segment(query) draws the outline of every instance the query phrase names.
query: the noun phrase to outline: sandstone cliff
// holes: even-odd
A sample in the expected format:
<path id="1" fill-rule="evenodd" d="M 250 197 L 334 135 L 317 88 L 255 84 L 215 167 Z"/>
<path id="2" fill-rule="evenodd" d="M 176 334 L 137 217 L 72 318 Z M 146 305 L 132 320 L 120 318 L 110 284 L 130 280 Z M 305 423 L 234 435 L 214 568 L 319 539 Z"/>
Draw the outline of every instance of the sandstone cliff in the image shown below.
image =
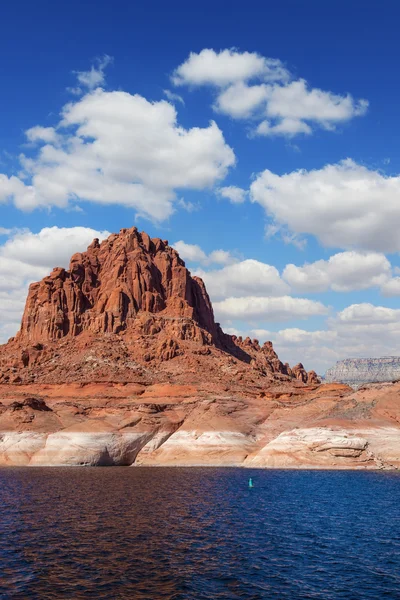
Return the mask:
<path id="1" fill-rule="evenodd" d="M 186 466 L 197 465 L 275 468 L 395 469 L 400 468 L 400 384 L 379 384 L 357 392 L 342 384 L 306 386 L 298 383 L 275 385 L 268 390 L 250 390 L 227 385 L 216 389 L 205 380 L 201 385 L 86 384 L 42 385 L 0 385 L 0 465 L 39 466 L 66 465 L 108 466 L 117 465 Z"/>
<path id="2" fill-rule="evenodd" d="M 390 382 L 400 380 L 400 356 L 390 356 L 381 358 L 366 358 L 348 359 L 337 362 L 335 366 L 328 370 L 325 375 L 325 382 L 341 382 L 356 387 L 367 383 L 382 382 Z"/>

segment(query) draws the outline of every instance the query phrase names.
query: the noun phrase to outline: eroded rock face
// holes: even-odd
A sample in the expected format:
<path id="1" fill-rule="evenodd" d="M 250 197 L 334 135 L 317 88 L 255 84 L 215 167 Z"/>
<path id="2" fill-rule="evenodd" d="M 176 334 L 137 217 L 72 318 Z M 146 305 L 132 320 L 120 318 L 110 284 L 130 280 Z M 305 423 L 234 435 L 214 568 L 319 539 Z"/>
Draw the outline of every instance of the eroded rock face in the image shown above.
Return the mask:
<path id="1" fill-rule="evenodd" d="M 326 382 L 341 382 L 356 387 L 367 383 L 384 382 L 388 382 L 400 380 L 400 356 L 390 356 L 392 357 L 346 359 L 342 361 L 338 361 L 335 366 L 328 370 L 325 375 Z"/>
<path id="2" fill-rule="evenodd" d="M 376 384 L 355 392 L 348 386 L 336 384 L 306 386 L 295 380 L 273 384 L 268 393 L 256 396 L 256 388 L 240 388 L 233 381 L 219 388 L 205 379 L 196 386 L 181 385 L 97 384 L 0 385 L 0 466 L 134 466 L 138 465 L 177 466 L 201 465 L 275 468 L 400 469 L 400 384 Z"/>
<path id="3" fill-rule="evenodd" d="M 101 243 L 96 238 L 85 252 L 72 255 L 69 270 L 56 267 L 48 277 L 30 287 L 20 331 L 16 337 L 19 342 L 35 345 L 68 337 L 74 337 L 85 331 L 95 333 L 118 333 L 131 328 L 139 312 L 162 314 L 167 317 L 184 317 L 190 319 L 216 339 L 217 335 L 211 304 L 202 281 L 191 276 L 177 252 L 161 239 L 152 239 L 145 233 L 139 233 L 135 227 L 112 235 Z"/>
<path id="4" fill-rule="evenodd" d="M 0 347 L 0 383 L 50 383 L 104 381 L 170 382 L 171 377 L 192 383 L 205 377 L 219 385 L 221 378 L 237 380 L 241 386 L 252 385 L 258 380 L 261 386 L 275 381 L 295 379 L 304 384 L 318 382 L 314 371 L 308 374 L 300 363 L 292 369 L 280 361 L 269 341 L 261 347 L 258 341 L 226 335 L 215 321 L 211 303 L 202 280 L 192 276 L 179 256 L 166 240 L 152 238 L 132 227 L 111 235 L 101 243 L 96 238 L 85 252 L 73 255 L 68 269 L 56 267 L 49 276 L 30 286 L 20 330 L 5 346 Z"/>

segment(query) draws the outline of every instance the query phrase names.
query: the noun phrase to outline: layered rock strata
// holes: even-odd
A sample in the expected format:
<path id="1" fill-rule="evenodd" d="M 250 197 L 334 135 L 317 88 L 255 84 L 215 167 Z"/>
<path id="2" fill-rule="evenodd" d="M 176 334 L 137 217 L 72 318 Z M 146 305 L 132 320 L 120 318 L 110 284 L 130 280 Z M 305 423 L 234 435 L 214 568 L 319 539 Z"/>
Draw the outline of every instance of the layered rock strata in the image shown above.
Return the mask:
<path id="1" fill-rule="evenodd" d="M 0 466 L 236 466 L 266 468 L 398 469 L 400 465 L 400 384 L 380 384 L 356 392 L 345 385 L 333 384 L 306 386 L 297 383 L 289 390 L 286 384 L 266 391 L 239 394 L 233 389 L 212 391 L 205 381 L 203 386 L 171 385 L 142 386 L 133 384 L 0 385 Z"/>

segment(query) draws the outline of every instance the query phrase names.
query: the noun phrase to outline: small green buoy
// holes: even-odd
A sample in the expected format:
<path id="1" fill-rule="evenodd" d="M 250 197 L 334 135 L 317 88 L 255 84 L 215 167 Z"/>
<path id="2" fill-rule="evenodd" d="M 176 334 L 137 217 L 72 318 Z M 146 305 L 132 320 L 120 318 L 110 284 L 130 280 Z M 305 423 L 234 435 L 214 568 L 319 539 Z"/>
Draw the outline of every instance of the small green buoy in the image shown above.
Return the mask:
<path id="1" fill-rule="evenodd" d="M 253 488 L 254 487 L 253 484 L 252 478 L 249 478 L 249 484 L 248 482 L 249 488 Z"/>

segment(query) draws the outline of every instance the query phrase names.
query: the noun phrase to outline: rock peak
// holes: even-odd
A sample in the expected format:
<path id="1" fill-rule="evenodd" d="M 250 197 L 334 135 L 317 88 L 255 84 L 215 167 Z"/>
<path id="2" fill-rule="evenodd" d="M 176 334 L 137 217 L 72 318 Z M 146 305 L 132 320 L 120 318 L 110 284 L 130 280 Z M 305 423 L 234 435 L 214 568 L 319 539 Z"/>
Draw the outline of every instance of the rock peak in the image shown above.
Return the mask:
<path id="1" fill-rule="evenodd" d="M 176 251 L 164 239 L 152 238 L 134 228 L 122 229 L 119 234 L 112 234 L 100 243 L 96 237 L 85 252 L 72 255 L 68 270 L 57 268 L 48 276 L 30 287 L 18 339 L 34 343 L 76 336 L 85 331 L 96 333 L 119 333 L 129 330 L 139 312 L 154 313 L 176 318 L 183 317 L 191 319 L 214 338 L 217 334 L 211 303 L 201 279 L 192 277 Z"/>

